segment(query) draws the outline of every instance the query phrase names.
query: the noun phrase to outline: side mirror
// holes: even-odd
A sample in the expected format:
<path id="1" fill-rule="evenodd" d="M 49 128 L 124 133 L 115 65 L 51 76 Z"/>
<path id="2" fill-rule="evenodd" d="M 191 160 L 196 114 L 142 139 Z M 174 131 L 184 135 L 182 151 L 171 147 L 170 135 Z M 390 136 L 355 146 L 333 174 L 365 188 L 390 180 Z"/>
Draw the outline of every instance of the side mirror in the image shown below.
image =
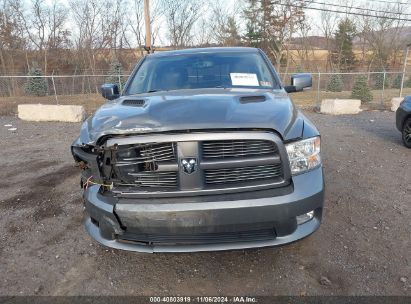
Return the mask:
<path id="1" fill-rule="evenodd" d="M 284 87 L 287 93 L 299 92 L 303 91 L 303 89 L 312 87 L 312 78 L 311 74 L 305 73 L 301 73 L 297 74 L 293 74 L 291 77 L 291 85 L 287 86 Z"/>
<path id="2" fill-rule="evenodd" d="M 104 98 L 109 100 L 113 100 L 119 97 L 120 95 L 119 89 L 117 85 L 118 84 L 103 84 L 101 87 L 101 93 Z"/>

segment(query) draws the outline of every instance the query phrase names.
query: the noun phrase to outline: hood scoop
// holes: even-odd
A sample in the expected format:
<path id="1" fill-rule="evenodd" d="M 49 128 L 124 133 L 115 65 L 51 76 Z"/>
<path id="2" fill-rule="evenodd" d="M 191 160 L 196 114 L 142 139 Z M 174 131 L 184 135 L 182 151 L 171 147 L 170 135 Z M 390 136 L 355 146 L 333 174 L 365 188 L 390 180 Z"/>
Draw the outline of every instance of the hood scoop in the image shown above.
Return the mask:
<path id="1" fill-rule="evenodd" d="M 262 102 L 266 101 L 266 97 L 263 95 L 259 95 L 255 96 L 244 96 L 240 97 L 240 103 L 246 104 L 247 103 Z"/>
<path id="2" fill-rule="evenodd" d="M 122 104 L 123 105 L 127 106 L 142 107 L 145 105 L 145 100 L 139 99 L 127 99 L 123 101 Z"/>

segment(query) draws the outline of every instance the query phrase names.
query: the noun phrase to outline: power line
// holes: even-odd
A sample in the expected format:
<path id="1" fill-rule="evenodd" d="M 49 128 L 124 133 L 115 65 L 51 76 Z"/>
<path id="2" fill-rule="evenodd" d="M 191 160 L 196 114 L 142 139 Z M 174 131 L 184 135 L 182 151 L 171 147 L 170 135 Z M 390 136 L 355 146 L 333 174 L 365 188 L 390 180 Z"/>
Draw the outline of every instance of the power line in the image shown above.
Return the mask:
<path id="1" fill-rule="evenodd" d="M 360 7 L 345 5 L 336 4 L 327 2 L 320 2 L 313 0 L 300 0 L 300 2 L 304 2 L 307 4 L 314 4 L 325 5 L 343 8 L 348 9 L 352 9 L 361 10 L 369 12 L 373 12 L 387 14 L 396 14 L 400 16 L 411 16 L 411 13 L 399 13 L 382 10 L 370 9 Z M 279 2 L 272 2 L 272 4 L 278 4 L 283 5 Z M 301 6 L 301 8 L 305 8 L 308 6 Z M 288 2 L 283 4 L 288 5 Z M 397 3 L 400 4 L 407 4 L 405 3 Z M 398 20 L 398 17 L 394 19 Z M 380 16 L 376 16 L 374 17 L 378 17 Z"/>
<path id="2" fill-rule="evenodd" d="M 402 5 L 411 5 L 411 1 L 409 0 L 406 2 L 395 2 L 391 1 L 377 0 L 362 0 L 365 2 L 375 2 L 380 3 L 393 5 L 397 4 Z M 334 3 L 330 3 L 330 5 L 334 5 Z"/>
<path id="3" fill-rule="evenodd" d="M 363 10 L 363 11 L 389 14 L 395 14 L 403 16 L 407 16 L 411 15 L 411 13 L 398 13 L 380 10 L 371 9 L 358 7 L 345 5 L 336 4 L 332 3 L 320 2 L 308 0 L 302 0 L 305 2 L 309 4 L 329 5 L 332 6 L 344 8 L 348 9 Z"/>
<path id="4" fill-rule="evenodd" d="M 375 0 L 365 0 L 368 2 L 375 2 L 387 4 L 395 4 L 406 5 L 410 5 L 410 1 L 404 2 L 398 2 L 394 3 L 391 1 Z"/>
<path id="5" fill-rule="evenodd" d="M 332 12 L 342 14 L 350 15 L 354 15 L 368 17 L 384 19 L 391 20 L 402 21 L 411 22 L 411 19 L 407 19 L 398 17 L 398 18 L 383 16 L 377 16 L 369 14 L 353 12 L 346 12 L 338 10 L 334 10 L 330 9 L 313 7 L 305 6 L 301 6 L 293 4 L 288 4 L 276 2 L 271 2 L 272 4 L 290 7 L 294 7 L 296 8 L 314 10 L 319 11 Z"/>

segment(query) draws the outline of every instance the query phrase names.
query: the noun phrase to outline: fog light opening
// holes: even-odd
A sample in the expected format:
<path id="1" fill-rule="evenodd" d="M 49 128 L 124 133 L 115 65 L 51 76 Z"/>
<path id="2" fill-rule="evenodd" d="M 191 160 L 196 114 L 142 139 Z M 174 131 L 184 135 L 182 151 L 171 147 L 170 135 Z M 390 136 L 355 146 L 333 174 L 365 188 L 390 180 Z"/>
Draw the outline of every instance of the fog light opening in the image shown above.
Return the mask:
<path id="1" fill-rule="evenodd" d="M 309 212 L 298 216 L 296 217 L 297 221 L 297 224 L 300 225 L 309 221 L 314 217 L 314 210 L 313 210 Z"/>

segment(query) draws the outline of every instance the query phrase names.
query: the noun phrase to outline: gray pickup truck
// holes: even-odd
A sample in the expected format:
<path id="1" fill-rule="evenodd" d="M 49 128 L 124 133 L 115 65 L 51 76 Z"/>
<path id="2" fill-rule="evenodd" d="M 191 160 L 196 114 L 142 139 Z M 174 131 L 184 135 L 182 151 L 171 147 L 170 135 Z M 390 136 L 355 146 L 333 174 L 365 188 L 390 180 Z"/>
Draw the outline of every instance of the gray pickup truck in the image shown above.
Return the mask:
<path id="1" fill-rule="evenodd" d="M 320 136 L 316 128 L 294 105 L 287 93 L 300 91 L 311 86 L 312 80 L 309 74 L 292 75 L 290 86 L 283 86 L 274 68 L 267 57 L 261 50 L 253 48 L 204 48 L 162 52 L 146 56 L 138 63 L 121 92 L 115 83 L 102 85 L 102 94 L 108 101 L 83 123 L 80 134 L 71 147 L 72 154 L 82 171 L 81 182 L 87 215 L 85 225 L 89 234 L 101 244 L 114 248 L 144 252 L 176 252 L 224 250 L 283 245 L 308 236 L 320 226 L 324 199 L 324 182 L 320 151 Z"/>

